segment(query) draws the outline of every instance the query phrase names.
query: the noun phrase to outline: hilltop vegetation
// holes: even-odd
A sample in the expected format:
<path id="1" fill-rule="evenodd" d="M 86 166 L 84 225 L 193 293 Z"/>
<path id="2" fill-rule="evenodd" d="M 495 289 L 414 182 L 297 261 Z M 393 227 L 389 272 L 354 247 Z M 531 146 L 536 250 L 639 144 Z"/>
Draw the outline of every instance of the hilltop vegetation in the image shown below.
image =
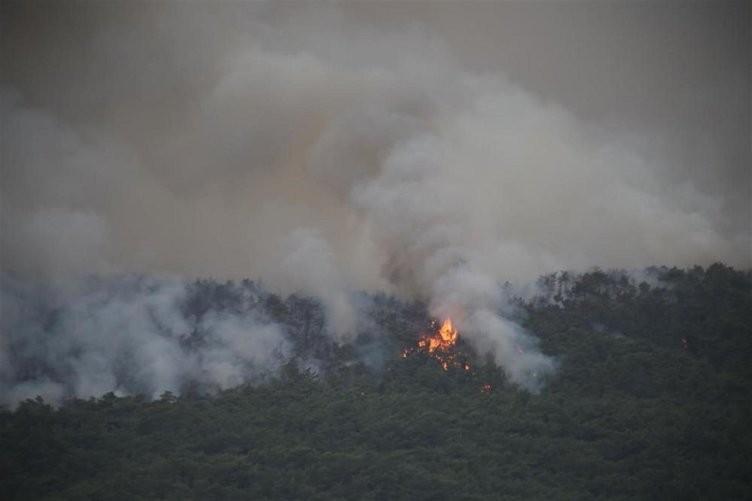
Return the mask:
<path id="1" fill-rule="evenodd" d="M 557 358 L 559 369 L 538 395 L 521 391 L 506 382 L 503 372 L 460 342 L 457 349 L 465 351 L 473 370 L 451 367 L 446 371 L 424 352 L 402 358 L 399 351 L 412 343 L 427 320 L 424 305 L 379 296 L 368 302 L 374 326 L 351 345 L 338 345 L 325 336 L 322 309 L 312 298 L 236 293 L 257 287 L 249 282 L 235 285 L 199 281 L 185 306 L 195 318 L 217 308 L 257 308 L 288 328 L 295 352 L 278 377 L 262 384 L 241 386 L 213 394 L 199 385 L 184 388 L 181 397 L 166 393 L 154 401 L 141 396 L 70 399 L 57 409 L 40 399 L 24 401 L 17 409 L 0 411 L 0 497 L 7 499 L 587 499 L 741 499 L 751 497 L 752 418 L 752 274 L 718 264 L 707 268 L 646 270 L 641 281 L 621 272 L 596 270 L 580 275 L 561 273 L 541 278 L 536 295 L 516 299 L 515 319 L 540 338 L 542 351 Z M 202 341 L 199 331 L 185 334 L 185 349 Z M 300 360 L 317 360 L 318 370 L 306 370 Z"/>

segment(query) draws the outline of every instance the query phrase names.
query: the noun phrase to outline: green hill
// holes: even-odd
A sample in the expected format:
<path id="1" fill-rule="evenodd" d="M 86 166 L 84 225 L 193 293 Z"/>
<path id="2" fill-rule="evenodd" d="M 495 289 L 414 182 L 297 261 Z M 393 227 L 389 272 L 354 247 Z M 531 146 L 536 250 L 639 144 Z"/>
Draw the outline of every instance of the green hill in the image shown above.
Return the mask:
<path id="1" fill-rule="evenodd" d="M 523 392 L 508 384 L 499 368 L 469 352 L 473 370 L 451 367 L 446 372 L 424 352 L 402 359 L 398 351 L 415 339 L 410 327 L 424 315 L 419 304 L 405 305 L 383 297 L 380 304 L 381 325 L 389 331 L 383 362 L 376 368 L 352 356 L 371 341 L 363 339 L 351 346 L 328 347 L 310 340 L 307 326 L 308 351 L 317 351 L 329 366 L 319 375 L 300 370 L 291 360 L 278 377 L 264 384 L 242 386 L 212 395 L 197 391 L 151 401 L 141 396 L 70 399 L 57 409 L 39 399 L 25 401 L 16 410 L 0 410 L 0 499 L 668 499 L 752 499 L 752 274 L 716 264 L 708 268 L 645 270 L 643 282 L 621 272 L 596 270 L 580 275 L 561 273 L 542 278 L 534 296 L 516 299 L 515 318 L 540 338 L 542 351 L 557 358 L 559 368 L 539 394 Z M 280 319 L 296 313 L 289 299 L 272 304 Z"/>

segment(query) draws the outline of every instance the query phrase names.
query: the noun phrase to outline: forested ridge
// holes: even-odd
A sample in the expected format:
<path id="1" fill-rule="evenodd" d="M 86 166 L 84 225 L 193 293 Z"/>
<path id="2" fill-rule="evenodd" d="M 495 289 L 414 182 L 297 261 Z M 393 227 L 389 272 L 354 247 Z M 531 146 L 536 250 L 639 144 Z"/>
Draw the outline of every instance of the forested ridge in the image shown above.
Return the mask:
<path id="1" fill-rule="evenodd" d="M 253 283 L 197 282 L 184 307 L 196 317 L 213 308 L 257 308 L 287 328 L 296 353 L 275 378 L 214 393 L 198 385 L 183 387 L 180 397 L 167 392 L 154 401 L 141 395 L 67 400 L 58 408 L 40 399 L 28 399 L 13 410 L 0 409 L 0 499 L 744 499 L 752 496 L 752 273 L 717 264 L 704 268 L 653 268 L 637 274 L 597 270 L 581 274 L 561 273 L 541 277 L 534 294 L 515 298 L 508 314 L 539 338 L 542 351 L 557 358 L 558 368 L 538 394 L 525 392 L 508 383 L 502 371 L 460 341 L 456 347 L 472 368 L 442 367 L 424 351 L 401 357 L 429 321 L 424 305 L 382 296 L 368 298 L 371 332 L 364 332 L 351 344 L 339 345 L 326 336 L 323 312 L 315 299 L 295 295 L 285 298 L 263 292 Z M 185 349 L 202 342 L 201 331 L 185 334 Z M 317 360 L 317 367 L 307 367 L 300 360 Z"/>

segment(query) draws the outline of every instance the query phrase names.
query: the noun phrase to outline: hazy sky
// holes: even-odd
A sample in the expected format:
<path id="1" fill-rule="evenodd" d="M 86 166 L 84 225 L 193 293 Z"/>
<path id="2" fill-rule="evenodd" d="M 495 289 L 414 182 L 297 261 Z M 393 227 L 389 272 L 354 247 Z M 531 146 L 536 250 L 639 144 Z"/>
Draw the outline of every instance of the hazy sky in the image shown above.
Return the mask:
<path id="1" fill-rule="evenodd" d="M 194 275 L 262 277 L 284 289 L 342 286 L 429 292 L 450 262 L 470 262 L 481 274 L 498 279 L 526 279 L 563 267 L 707 264 L 718 259 L 741 267 L 750 265 L 750 112 L 750 2 L 604 2 L 465 2 L 271 3 L 2 2 L 2 267 L 5 272 L 58 281 L 87 272 L 154 271 Z M 300 256 L 300 245 L 316 255 Z M 301 234 L 316 243 L 301 245 Z M 431 260 L 443 263 L 420 271 Z"/>

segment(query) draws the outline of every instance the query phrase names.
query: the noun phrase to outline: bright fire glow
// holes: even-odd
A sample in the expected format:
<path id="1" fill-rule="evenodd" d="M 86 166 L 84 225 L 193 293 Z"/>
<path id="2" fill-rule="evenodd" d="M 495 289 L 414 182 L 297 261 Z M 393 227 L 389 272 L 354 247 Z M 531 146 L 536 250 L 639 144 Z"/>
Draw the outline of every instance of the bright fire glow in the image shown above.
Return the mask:
<path id="1" fill-rule="evenodd" d="M 417 348 L 408 348 L 402 351 L 402 357 L 406 358 L 412 353 L 417 350 L 426 352 L 433 358 L 437 360 L 445 371 L 448 371 L 450 367 L 459 367 L 469 372 L 470 367 L 466 362 L 457 360 L 457 354 L 453 351 L 458 339 L 458 332 L 454 327 L 450 318 L 446 318 L 440 327 L 436 328 L 436 321 L 431 324 L 433 332 L 422 336 L 417 343 Z"/>
<path id="2" fill-rule="evenodd" d="M 423 337 L 418 343 L 419 347 L 427 349 L 429 353 L 433 353 L 438 350 L 446 350 L 456 343 L 458 335 L 457 330 L 453 327 L 451 319 L 446 318 L 436 334 L 432 336 Z"/>

